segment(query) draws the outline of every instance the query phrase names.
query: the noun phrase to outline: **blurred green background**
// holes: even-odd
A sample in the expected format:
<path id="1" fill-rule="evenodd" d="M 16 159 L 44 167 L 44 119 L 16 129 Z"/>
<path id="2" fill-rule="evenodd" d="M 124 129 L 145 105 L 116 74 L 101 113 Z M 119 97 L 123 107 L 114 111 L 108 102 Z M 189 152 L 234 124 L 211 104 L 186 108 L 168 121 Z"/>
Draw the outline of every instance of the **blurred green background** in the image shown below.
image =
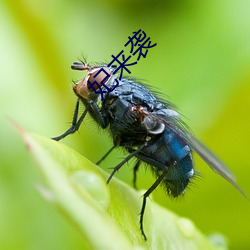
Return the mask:
<path id="1" fill-rule="evenodd" d="M 0 1 L 0 182 L 0 249 L 80 249 L 82 244 L 81 235 L 49 204 L 36 191 L 35 186 L 39 181 L 39 175 L 18 134 L 8 120 L 8 116 L 26 129 L 50 137 L 59 135 L 69 127 L 76 99 L 72 91 L 72 80 L 80 79 L 83 75 L 70 69 L 71 62 L 85 54 L 89 62 L 111 61 L 111 54 L 119 53 L 134 30 L 143 29 L 157 46 L 149 50 L 147 57 L 131 68 L 132 75 L 146 80 L 157 89 L 162 91 L 173 102 L 179 107 L 192 131 L 228 164 L 237 177 L 239 185 L 250 195 L 249 176 L 249 150 L 250 132 L 249 127 L 250 91 L 250 1 L 245 0 L 175 1 L 79 1 L 39 0 L 35 1 Z M 152 195 L 156 201 L 182 216 L 190 218 L 206 235 L 217 231 L 227 236 L 230 243 L 230 249 L 250 249 L 250 203 L 229 184 L 209 169 L 201 160 L 196 157 L 196 167 L 203 177 L 196 179 L 184 197 L 175 201 L 166 196 L 161 187 Z M 110 148 L 112 142 L 105 132 L 98 130 L 96 125 L 88 117 L 79 132 L 62 141 L 95 162 Z M 147 189 L 154 179 L 149 171 L 142 168 L 139 173 L 138 187 Z M 117 150 L 101 166 L 106 169 L 114 166 L 125 156 L 122 151 Z M 119 171 L 117 177 L 130 184 L 132 183 L 132 162 Z"/>

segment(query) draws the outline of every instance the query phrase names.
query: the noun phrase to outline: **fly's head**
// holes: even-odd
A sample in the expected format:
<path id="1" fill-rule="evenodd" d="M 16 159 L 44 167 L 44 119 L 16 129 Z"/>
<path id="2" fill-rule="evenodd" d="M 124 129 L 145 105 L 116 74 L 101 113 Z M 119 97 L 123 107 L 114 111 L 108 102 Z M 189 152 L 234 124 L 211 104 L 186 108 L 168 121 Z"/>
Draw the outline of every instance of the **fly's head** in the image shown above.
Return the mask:
<path id="1" fill-rule="evenodd" d="M 89 99 L 89 95 L 94 93 L 94 90 L 96 90 L 109 80 L 111 76 L 111 72 L 108 67 L 102 66 L 89 66 L 88 64 L 81 62 L 74 62 L 71 67 L 71 69 L 76 70 L 87 70 L 87 73 L 85 77 L 74 85 L 73 89 L 76 95 L 80 97 L 82 99 L 87 100 Z"/>

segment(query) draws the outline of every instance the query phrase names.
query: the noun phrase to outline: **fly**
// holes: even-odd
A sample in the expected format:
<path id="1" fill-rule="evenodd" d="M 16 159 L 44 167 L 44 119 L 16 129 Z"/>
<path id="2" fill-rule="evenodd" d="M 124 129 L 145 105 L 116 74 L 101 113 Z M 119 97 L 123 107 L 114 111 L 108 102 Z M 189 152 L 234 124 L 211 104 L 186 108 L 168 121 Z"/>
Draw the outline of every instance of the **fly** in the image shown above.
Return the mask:
<path id="1" fill-rule="evenodd" d="M 122 162 L 115 166 L 107 181 L 108 184 L 116 172 L 127 162 L 134 157 L 137 159 L 134 169 L 134 186 L 136 181 L 136 172 L 142 163 L 148 164 L 157 178 L 148 190 L 144 193 L 140 216 L 140 229 L 145 240 L 146 236 L 143 226 L 143 218 L 146 206 L 147 197 L 152 193 L 159 184 L 163 185 L 170 196 L 175 197 L 183 194 L 189 184 L 195 173 L 194 164 L 192 157 L 192 151 L 194 151 L 216 172 L 229 182 L 240 192 L 246 197 L 244 193 L 236 183 L 236 179 L 232 173 L 220 159 L 202 143 L 190 133 L 181 119 L 180 114 L 175 110 L 175 106 L 168 101 L 159 98 L 144 85 L 129 78 L 118 79 L 117 75 L 112 73 L 115 70 L 105 65 L 91 66 L 83 62 L 74 62 L 71 68 L 75 70 L 87 70 L 87 75 L 73 86 L 73 90 L 78 98 L 76 104 L 71 127 L 63 134 L 52 139 L 58 141 L 78 130 L 87 113 L 89 113 L 96 123 L 100 125 L 102 129 L 108 129 L 112 136 L 114 145 L 104 156 L 98 163 L 100 163 L 114 148 L 119 147 L 125 148 L 128 154 Z M 98 87 L 102 90 L 101 95 L 97 94 L 95 90 L 90 90 L 90 83 L 93 82 L 97 71 L 103 70 L 109 75 Z M 80 102 L 84 104 L 85 108 L 84 112 L 78 117 Z"/>

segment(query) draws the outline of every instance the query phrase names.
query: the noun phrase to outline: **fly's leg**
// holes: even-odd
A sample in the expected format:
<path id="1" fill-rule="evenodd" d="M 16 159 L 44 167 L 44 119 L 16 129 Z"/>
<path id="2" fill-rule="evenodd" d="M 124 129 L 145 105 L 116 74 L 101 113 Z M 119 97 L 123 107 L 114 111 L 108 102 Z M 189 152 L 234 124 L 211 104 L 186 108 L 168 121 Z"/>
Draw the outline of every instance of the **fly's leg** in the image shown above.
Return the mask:
<path id="1" fill-rule="evenodd" d="M 76 103 L 71 127 L 64 133 L 61 135 L 57 137 L 51 138 L 54 140 L 58 141 L 64 138 L 70 134 L 75 133 L 79 128 L 87 113 L 89 112 L 93 117 L 101 126 L 103 128 L 105 128 L 107 125 L 106 117 L 105 116 L 101 111 L 97 105 L 94 101 L 90 101 L 86 106 L 86 108 L 82 114 L 81 115 L 79 119 L 78 118 L 79 108 L 80 100 L 78 99 Z"/>
<path id="2" fill-rule="evenodd" d="M 95 164 L 98 165 L 111 153 L 116 146 L 114 145 L 101 159 Z"/>
<path id="3" fill-rule="evenodd" d="M 127 162 L 139 152 L 146 146 L 147 146 L 147 143 L 144 143 L 144 144 L 140 146 L 137 150 L 135 150 L 131 153 L 120 163 L 114 168 L 107 181 L 107 185 L 108 184 L 116 172 Z"/>
<path id="4" fill-rule="evenodd" d="M 136 186 L 137 172 L 141 163 L 141 161 L 139 160 L 137 160 L 135 165 L 133 169 L 133 186 L 136 190 L 137 189 Z"/>
<path id="5" fill-rule="evenodd" d="M 76 103 L 71 127 L 64 133 L 62 135 L 52 138 L 54 140 L 58 141 L 75 132 L 78 130 L 82 122 L 88 111 L 88 105 L 82 114 L 78 121 L 77 122 L 78 117 L 79 107 L 79 98 Z"/>
<path id="6" fill-rule="evenodd" d="M 107 127 L 108 123 L 106 117 L 103 112 L 102 112 L 97 104 L 97 103 L 92 100 L 91 101 L 90 100 L 88 104 L 89 106 L 89 110 L 88 110 L 91 115 L 95 120 L 103 129 Z"/>
<path id="7" fill-rule="evenodd" d="M 143 226 L 143 219 L 146 206 L 146 201 L 147 197 L 151 194 L 162 181 L 165 176 L 167 172 L 164 172 L 164 173 L 160 175 L 150 188 L 144 193 L 143 197 L 143 201 L 141 210 L 140 215 L 140 229 L 142 234 L 144 238 L 144 240 L 147 240 L 146 234 L 145 234 Z"/>

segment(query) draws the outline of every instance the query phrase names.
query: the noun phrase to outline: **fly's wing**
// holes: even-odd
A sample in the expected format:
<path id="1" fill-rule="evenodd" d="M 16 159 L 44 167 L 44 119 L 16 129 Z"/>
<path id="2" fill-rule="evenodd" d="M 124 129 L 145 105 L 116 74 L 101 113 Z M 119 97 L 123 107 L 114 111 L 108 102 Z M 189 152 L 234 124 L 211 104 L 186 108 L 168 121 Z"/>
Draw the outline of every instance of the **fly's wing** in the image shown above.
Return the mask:
<path id="1" fill-rule="evenodd" d="M 224 178 L 236 188 L 241 194 L 247 198 L 248 198 L 241 188 L 237 185 L 235 176 L 233 174 L 225 164 L 209 149 L 201 142 L 196 138 L 190 134 L 187 134 L 184 138 L 182 137 L 193 150 L 210 166 L 213 170 Z"/>
<path id="2" fill-rule="evenodd" d="M 191 134 L 182 122 L 178 116 L 174 115 L 170 115 L 169 111 L 166 112 L 167 115 L 163 115 L 161 110 L 160 114 L 154 113 L 153 115 L 155 119 L 157 119 L 172 130 L 183 140 L 211 167 L 214 171 L 220 175 L 235 187 L 241 194 L 247 198 L 249 198 L 247 196 L 242 190 L 236 183 L 236 179 L 234 175 L 222 161 L 209 149 L 201 142 Z"/>

